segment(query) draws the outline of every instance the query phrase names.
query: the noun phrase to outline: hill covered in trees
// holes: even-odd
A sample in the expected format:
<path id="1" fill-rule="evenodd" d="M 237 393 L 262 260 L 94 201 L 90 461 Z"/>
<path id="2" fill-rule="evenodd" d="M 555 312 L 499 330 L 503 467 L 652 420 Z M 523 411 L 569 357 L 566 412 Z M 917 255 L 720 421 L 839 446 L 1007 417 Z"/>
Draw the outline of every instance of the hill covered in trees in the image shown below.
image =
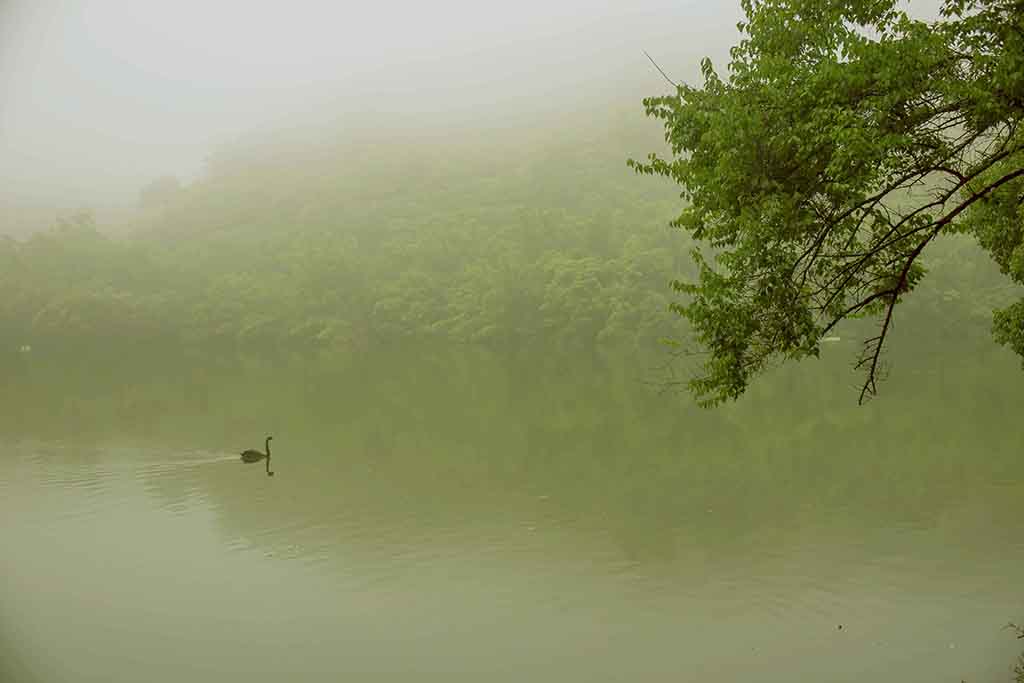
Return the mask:
<path id="1" fill-rule="evenodd" d="M 353 348 L 400 339 L 436 339 L 496 346 L 517 346 L 542 341 L 571 346 L 610 342 L 648 343 L 673 330 L 666 284 L 684 260 L 684 249 L 666 227 L 674 199 L 671 189 L 655 190 L 625 170 L 624 159 L 636 150 L 620 132 L 569 135 L 556 131 L 526 139 L 494 141 L 482 136 L 458 142 L 388 139 L 273 143 L 229 149 L 212 158 L 205 178 L 186 187 L 163 181 L 148 193 L 131 239 L 108 239 L 86 213 L 64 219 L 54 229 L 21 242 L 6 239 L 0 247 L 0 285 L 6 293 L 0 311 L 8 340 L 43 345 L 60 341 L 119 343 L 158 339 L 180 343 L 250 347 L 267 346 Z"/>
<path id="2" fill-rule="evenodd" d="M 186 185 L 165 178 L 146 188 L 129 237 L 108 237 L 87 212 L 64 218 L 52 229 L 23 240 L 0 239 L 0 342 L 8 351 L 27 343 L 38 349 L 188 346 L 225 350 L 357 351 L 392 344 L 466 344 L 500 350 L 590 351 L 609 347 L 629 353 L 656 349 L 660 339 L 685 335 L 681 321 L 670 311 L 672 279 L 691 276 L 690 238 L 667 227 L 680 202 L 673 187 L 634 176 L 624 162 L 657 144 L 657 135 L 636 112 L 578 128 L 565 125 L 510 134 L 464 131 L 415 136 L 392 132 L 294 137 L 235 145 L 213 156 L 202 179 Z M 976 329 L 986 339 L 992 300 L 1004 298 L 1008 287 L 985 256 L 965 242 L 950 240 L 931 249 L 933 272 L 905 316 L 912 326 L 926 318 L 950 335 Z"/>

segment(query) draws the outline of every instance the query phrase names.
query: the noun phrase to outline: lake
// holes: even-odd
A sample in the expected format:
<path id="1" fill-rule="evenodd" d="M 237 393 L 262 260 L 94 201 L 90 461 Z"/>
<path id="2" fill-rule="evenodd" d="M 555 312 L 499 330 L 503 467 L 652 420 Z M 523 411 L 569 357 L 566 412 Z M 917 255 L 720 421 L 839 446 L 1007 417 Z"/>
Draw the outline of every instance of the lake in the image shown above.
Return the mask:
<path id="1" fill-rule="evenodd" d="M 646 365 L 598 358 L 537 359 L 405 350 L 356 360 L 126 359 L 117 364 L 21 357 L 5 361 L 6 388 L 0 388 L 0 680 L 23 681 L 500 681 L 1007 681 L 1021 645 L 1003 625 L 1024 619 L 1021 439 L 1019 361 L 1008 353 L 953 358 L 903 357 L 877 400 L 859 408 L 848 356 L 774 372 L 738 403 L 710 412 L 693 407 L 689 398 L 644 381 L 665 377 Z M 241 449 L 260 448 L 271 433 L 274 477 L 237 459 Z"/>

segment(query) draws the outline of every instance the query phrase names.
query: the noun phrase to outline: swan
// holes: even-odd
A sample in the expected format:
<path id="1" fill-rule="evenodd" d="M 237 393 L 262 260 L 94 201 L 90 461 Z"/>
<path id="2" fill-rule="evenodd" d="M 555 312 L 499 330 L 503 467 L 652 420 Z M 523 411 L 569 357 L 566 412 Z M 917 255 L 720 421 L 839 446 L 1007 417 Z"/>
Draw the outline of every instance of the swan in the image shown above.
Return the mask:
<path id="1" fill-rule="evenodd" d="M 273 436 L 267 436 L 265 442 L 265 453 L 251 449 L 244 451 L 240 454 L 240 459 L 246 463 L 255 463 L 266 458 L 266 471 L 268 476 L 273 476 L 274 472 L 270 470 L 270 460 L 271 456 L 270 447 L 270 442 Z"/>

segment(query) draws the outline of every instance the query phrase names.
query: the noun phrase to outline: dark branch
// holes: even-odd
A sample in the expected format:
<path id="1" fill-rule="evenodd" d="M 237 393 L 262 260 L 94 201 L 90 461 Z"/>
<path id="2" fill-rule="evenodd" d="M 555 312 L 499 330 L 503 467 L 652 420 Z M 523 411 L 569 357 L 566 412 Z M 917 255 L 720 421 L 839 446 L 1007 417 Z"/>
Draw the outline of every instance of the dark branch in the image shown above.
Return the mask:
<path id="1" fill-rule="evenodd" d="M 648 59 L 668 82 L 672 85 L 678 89 L 679 87 L 678 83 L 677 83 L 667 76 L 667 75 L 662 69 L 645 50 L 643 53 Z"/>
<path id="2" fill-rule="evenodd" d="M 876 339 L 874 352 L 870 355 L 870 368 L 860 394 L 859 403 L 862 403 L 868 394 L 875 395 L 877 391 L 876 379 L 881 351 L 892 321 L 894 308 L 899 298 L 899 294 L 907 286 L 907 278 L 913 263 L 928 244 L 950 223 L 973 203 L 983 198 L 1002 185 L 1024 175 L 1024 167 L 1008 174 L 973 194 L 944 217 L 935 223 L 933 229 L 917 246 L 908 257 L 894 286 L 882 294 L 889 294 L 889 301 L 886 309 L 886 313 L 880 333 Z"/>

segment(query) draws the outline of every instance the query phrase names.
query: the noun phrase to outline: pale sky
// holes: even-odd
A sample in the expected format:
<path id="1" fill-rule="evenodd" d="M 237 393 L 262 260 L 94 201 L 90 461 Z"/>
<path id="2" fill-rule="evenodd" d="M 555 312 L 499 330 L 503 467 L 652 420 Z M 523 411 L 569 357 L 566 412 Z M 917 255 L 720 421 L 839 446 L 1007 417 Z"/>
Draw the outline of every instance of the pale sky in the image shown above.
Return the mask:
<path id="1" fill-rule="evenodd" d="M 664 91 L 666 85 L 641 52 L 647 49 L 673 77 L 693 80 L 701 55 L 725 57 L 740 17 L 739 0 L 520 0 L 515 3 L 459 0 L 351 2 L 198 0 L 0 0 L 0 191 L 15 201 L 45 201 L 54 196 L 80 202 L 133 196 L 137 188 L 161 174 L 194 175 L 215 145 L 256 131 L 311 126 L 344 119 L 345 113 L 400 118 L 408 125 L 428 125 L 439 120 L 507 122 L 508 126 L 525 125 L 515 112 L 542 112 L 587 96 L 623 102 L 635 97 L 638 115 L 642 115 L 639 97 Z"/>

